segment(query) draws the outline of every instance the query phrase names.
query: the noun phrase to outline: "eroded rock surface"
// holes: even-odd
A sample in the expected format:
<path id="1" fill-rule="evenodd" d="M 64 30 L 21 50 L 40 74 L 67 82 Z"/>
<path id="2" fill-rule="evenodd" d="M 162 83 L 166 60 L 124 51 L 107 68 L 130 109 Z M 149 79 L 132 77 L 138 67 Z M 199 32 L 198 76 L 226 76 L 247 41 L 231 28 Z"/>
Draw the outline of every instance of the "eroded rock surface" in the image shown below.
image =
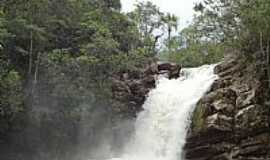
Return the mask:
<path id="1" fill-rule="evenodd" d="M 199 102 L 192 118 L 192 124 L 187 139 L 187 143 L 185 147 L 186 153 L 186 160 L 270 160 L 270 104 L 268 83 L 255 76 L 254 67 L 250 66 L 241 65 L 235 58 L 229 57 L 222 63 L 215 68 L 215 72 L 219 75 L 219 79 L 215 81 L 210 91 Z"/>

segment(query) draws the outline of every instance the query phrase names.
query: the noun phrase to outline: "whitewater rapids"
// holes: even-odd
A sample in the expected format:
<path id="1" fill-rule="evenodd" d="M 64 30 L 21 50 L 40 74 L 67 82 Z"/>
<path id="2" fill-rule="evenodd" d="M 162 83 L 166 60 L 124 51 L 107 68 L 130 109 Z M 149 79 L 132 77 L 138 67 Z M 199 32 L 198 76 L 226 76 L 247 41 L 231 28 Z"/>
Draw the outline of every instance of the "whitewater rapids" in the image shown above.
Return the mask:
<path id="1" fill-rule="evenodd" d="M 218 77 L 213 72 L 215 65 L 206 65 L 198 68 L 183 69 L 180 78 L 170 80 L 161 76 L 159 79 L 156 88 L 151 91 L 150 92 L 146 101 L 143 106 L 144 110 L 138 115 L 135 126 L 135 132 L 133 137 L 125 146 L 124 153 L 119 157 L 110 159 L 113 160 L 183 160 L 183 147 L 185 143 L 187 131 L 190 124 L 190 116 L 194 109 L 196 104 L 203 95 L 208 91 L 212 84 Z"/>

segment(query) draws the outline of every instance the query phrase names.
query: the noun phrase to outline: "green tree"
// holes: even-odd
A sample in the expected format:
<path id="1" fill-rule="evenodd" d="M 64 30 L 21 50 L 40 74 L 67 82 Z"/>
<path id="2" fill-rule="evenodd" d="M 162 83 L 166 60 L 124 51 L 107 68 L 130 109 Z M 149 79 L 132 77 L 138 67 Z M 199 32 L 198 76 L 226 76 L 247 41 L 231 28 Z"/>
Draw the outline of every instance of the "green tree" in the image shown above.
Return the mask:
<path id="1" fill-rule="evenodd" d="M 166 26 L 168 34 L 168 47 L 170 51 L 171 48 L 171 34 L 173 30 L 177 30 L 178 26 L 178 19 L 175 15 L 168 13 L 166 15 L 162 17 L 162 19 Z"/>
<path id="2" fill-rule="evenodd" d="M 154 35 L 155 32 L 161 30 L 164 25 L 164 23 L 162 20 L 164 14 L 160 11 L 158 7 L 148 0 L 147 2 L 139 2 L 136 6 L 135 10 L 132 12 L 128 13 L 128 15 L 138 26 L 138 28 L 142 36 L 144 47 L 151 52 L 155 51 L 156 44 L 158 40 L 162 35 Z"/>

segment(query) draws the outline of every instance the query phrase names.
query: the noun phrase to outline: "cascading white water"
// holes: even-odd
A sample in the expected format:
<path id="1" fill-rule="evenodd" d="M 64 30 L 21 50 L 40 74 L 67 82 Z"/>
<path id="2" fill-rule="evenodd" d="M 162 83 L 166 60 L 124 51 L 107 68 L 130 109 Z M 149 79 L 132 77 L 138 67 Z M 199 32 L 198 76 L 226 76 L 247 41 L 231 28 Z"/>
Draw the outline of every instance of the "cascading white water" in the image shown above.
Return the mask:
<path id="1" fill-rule="evenodd" d="M 144 110 L 137 117 L 134 137 L 125 145 L 125 153 L 122 154 L 120 158 L 115 158 L 112 160 L 182 160 L 182 149 L 185 143 L 186 136 L 189 123 L 189 118 L 194 109 L 197 102 L 210 87 L 211 85 L 217 77 L 213 72 L 214 68 L 214 65 L 208 65 L 197 68 L 187 69 L 183 69 L 181 77 L 178 79 L 169 80 L 161 77 L 157 83 L 157 87 L 150 92 L 148 98 L 143 106 Z"/>

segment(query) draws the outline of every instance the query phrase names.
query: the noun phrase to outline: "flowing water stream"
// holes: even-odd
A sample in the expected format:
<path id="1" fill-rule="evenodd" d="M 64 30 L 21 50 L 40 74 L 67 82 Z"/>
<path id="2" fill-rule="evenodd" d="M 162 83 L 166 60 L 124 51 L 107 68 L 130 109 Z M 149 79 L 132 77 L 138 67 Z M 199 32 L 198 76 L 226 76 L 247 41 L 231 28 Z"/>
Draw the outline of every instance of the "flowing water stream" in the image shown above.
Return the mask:
<path id="1" fill-rule="evenodd" d="M 199 100 L 210 87 L 211 85 L 217 77 L 213 72 L 215 65 L 207 65 L 198 68 L 184 69 L 182 70 L 181 77 L 177 79 L 169 80 L 163 77 L 160 77 L 157 83 L 157 87 L 150 92 L 148 98 L 143 106 L 144 110 L 138 115 L 135 126 L 135 132 L 133 137 L 125 146 L 124 152 L 120 157 L 111 159 L 112 160 L 183 160 L 183 152 L 182 150 L 185 143 L 186 136 L 190 121 L 190 116 L 194 109 L 196 104 Z"/>

